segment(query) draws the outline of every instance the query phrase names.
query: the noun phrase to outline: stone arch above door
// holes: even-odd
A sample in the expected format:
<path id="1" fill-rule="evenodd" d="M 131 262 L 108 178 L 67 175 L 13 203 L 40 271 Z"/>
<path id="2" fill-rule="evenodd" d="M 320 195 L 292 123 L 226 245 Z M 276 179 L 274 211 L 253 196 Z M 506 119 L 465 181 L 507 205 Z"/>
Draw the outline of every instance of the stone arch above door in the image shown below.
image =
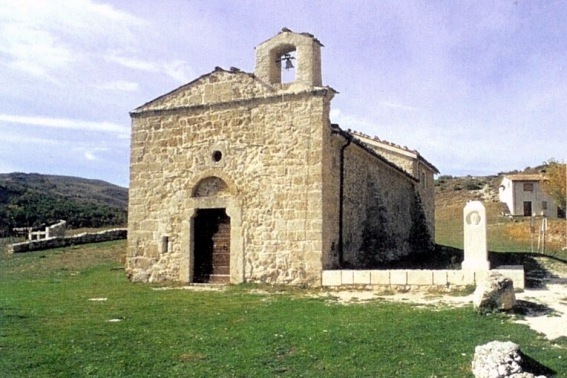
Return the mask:
<path id="1" fill-rule="evenodd" d="M 187 258 L 181 263 L 180 272 L 180 281 L 193 282 L 194 246 L 194 238 L 193 229 L 195 225 L 195 218 L 200 209 L 225 209 L 227 215 L 230 219 L 230 283 L 239 283 L 244 282 L 244 253 L 242 218 L 242 210 L 236 188 L 230 178 L 218 172 L 202 172 L 202 174 L 194 180 L 195 184 L 190 187 L 186 204 L 186 217 L 183 222 L 182 241 L 182 250 L 186 251 Z"/>
<path id="2" fill-rule="evenodd" d="M 211 197 L 223 197 L 230 196 L 230 189 L 224 180 L 218 177 L 214 176 L 210 176 L 203 179 L 198 182 L 195 186 L 192 191 L 192 197 L 196 198 Z"/>
<path id="3" fill-rule="evenodd" d="M 189 187 L 190 197 L 194 199 L 202 198 L 221 197 L 235 197 L 238 192 L 234 183 L 230 177 L 224 172 L 214 169 L 204 171 L 193 179 Z"/>

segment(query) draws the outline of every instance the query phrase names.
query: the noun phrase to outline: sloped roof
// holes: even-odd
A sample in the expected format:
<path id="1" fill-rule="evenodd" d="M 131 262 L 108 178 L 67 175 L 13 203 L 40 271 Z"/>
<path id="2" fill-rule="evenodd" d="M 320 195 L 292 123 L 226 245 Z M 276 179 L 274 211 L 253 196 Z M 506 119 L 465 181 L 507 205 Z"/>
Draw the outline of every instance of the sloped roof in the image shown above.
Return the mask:
<path id="1" fill-rule="evenodd" d="M 546 179 L 545 175 L 541 174 L 512 174 L 510 175 L 504 175 L 504 177 L 509 179 L 512 181 L 542 181 Z"/>
<path id="2" fill-rule="evenodd" d="M 355 136 L 363 139 L 362 142 L 367 143 L 364 139 L 368 140 L 370 147 L 374 144 L 381 145 L 398 152 L 408 154 L 419 161 L 426 165 L 432 170 L 436 173 L 440 173 L 438 169 L 431 163 L 420 154 L 417 150 L 408 148 L 407 146 L 401 146 L 397 144 L 381 139 L 376 136 L 372 137 L 366 134 L 353 130 L 348 129 L 348 132 Z"/>
<path id="3" fill-rule="evenodd" d="M 381 155 L 367 144 L 363 142 L 359 139 L 354 136 L 350 130 L 348 131 L 343 130 L 338 124 L 331 124 L 331 127 L 334 132 L 340 135 L 349 140 L 354 144 L 362 148 L 364 151 L 385 164 L 399 173 L 409 178 L 415 182 L 420 181 L 413 176 L 397 165 L 392 162 Z"/>

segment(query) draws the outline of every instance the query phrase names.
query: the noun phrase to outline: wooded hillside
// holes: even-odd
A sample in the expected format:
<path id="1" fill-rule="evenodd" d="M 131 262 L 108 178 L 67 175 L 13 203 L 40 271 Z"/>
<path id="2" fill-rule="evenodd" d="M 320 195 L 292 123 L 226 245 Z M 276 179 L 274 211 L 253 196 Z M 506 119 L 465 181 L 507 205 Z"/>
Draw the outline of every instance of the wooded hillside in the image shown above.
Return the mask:
<path id="1" fill-rule="evenodd" d="M 30 227 L 61 220 L 66 220 L 69 228 L 113 226 L 124 226 L 127 222 L 128 189 L 99 180 L 95 180 L 73 177 L 37 174 L 12 173 L 8 174 L 0 174 L 0 236 L 10 236 L 10 230 L 15 227 Z"/>

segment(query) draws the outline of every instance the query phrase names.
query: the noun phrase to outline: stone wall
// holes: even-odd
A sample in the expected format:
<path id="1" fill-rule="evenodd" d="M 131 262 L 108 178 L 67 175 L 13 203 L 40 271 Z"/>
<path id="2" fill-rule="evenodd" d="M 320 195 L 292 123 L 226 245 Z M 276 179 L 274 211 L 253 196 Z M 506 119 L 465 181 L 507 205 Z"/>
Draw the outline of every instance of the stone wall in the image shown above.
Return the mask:
<path id="1" fill-rule="evenodd" d="M 75 245 L 95 243 L 107 241 L 126 239 L 127 237 L 127 229 L 112 229 L 94 233 L 84 233 L 77 235 L 65 237 L 56 237 L 47 239 L 37 240 L 13 244 L 8 247 L 8 254 L 21 253 L 64 247 Z"/>
<path id="2" fill-rule="evenodd" d="M 322 274 L 322 286 L 345 289 L 354 288 L 380 288 L 388 290 L 393 289 L 405 291 L 410 289 L 429 288 L 437 287 L 442 288 L 457 288 L 465 286 L 474 285 L 483 280 L 487 275 L 489 271 L 481 271 L 477 272 L 462 270 L 325 270 Z M 515 289 L 524 289 L 525 285 L 524 269 L 523 266 L 504 266 L 493 270 L 513 280 Z"/>
<path id="3" fill-rule="evenodd" d="M 417 253 L 430 247 L 433 238 L 427 227 L 425 212 L 419 200 L 416 189 L 417 182 L 408 174 L 373 153 L 359 144 L 353 142 L 344 148 L 343 251 L 343 265 L 355 268 L 377 268 L 382 263 L 399 259 L 412 253 Z M 330 240 L 328 261 L 323 265 L 327 268 L 340 267 L 338 246 L 339 242 L 338 233 L 339 215 L 340 159 L 341 151 L 347 142 L 345 138 L 337 136 L 329 139 L 330 159 L 326 182 L 324 217 Z"/>
<path id="4" fill-rule="evenodd" d="M 179 92 L 172 93 L 173 106 L 164 99 L 159 99 L 161 109 L 153 102 L 133 113 L 129 218 L 129 239 L 127 270 L 132 280 L 145 281 L 177 280 L 192 282 L 192 220 L 198 208 L 226 208 L 231 221 L 231 282 L 307 283 L 320 284 L 322 240 L 321 226 L 322 202 L 322 133 L 328 121 L 328 104 L 334 93 L 326 89 L 315 89 L 308 91 L 274 95 L 268 90 L 260 98 L 229 101 L 204 107 L 198 105 L 180 106 L 193 97 Z M 215 92 L 219 99 L 233 99 L 234 93 L 249 93 L 260 84 L 246 73 L 217 71 L 186 89 L 191 93 Z M 203 189 L 202 180 L 222 182 L 223 190 Z M 165 235 L 170 239 L 171 247 L 166 254 L 161 252 L 161 240 Z M 194 88 L 212 86 L 210 90 Z"/>
<path id="5" fill-rule="evenodd" d="M 171 93 L 172 106 L 166 96 L 133 112 L 129 221 L 128 274 L 135 281 L 177 280 L 192 283 L 193 221 L 197 209 L 225 208 L 231 220 L 231 254 L 230 281 L 305 284 L 320 285 L 320 270 L 339 267 L 340 152 L 345 141 L 330 125 L 328 116 L 333 92 L 324 88 L 298 92 L 283 92 L 275 95 L 268 91 L 256 99 L 234 100 L 234 93 L 251 93 L 259 84 L 248 74 L 218 70 L 187 88 L 189 95 L 177 90 Z M 416 190 L 417 180 L 360 144 L 354 143 L 345 149 L 344 172 L 343 262 L 353 267 L 375 267 L 385 261 L 395 260 L 416 251 L 419 220 L 423 213 Z M 216 93 L 219 99 L 232 100 L 203 107 L 201 103 L 184 106 L 194 93 Z M 431 241 L 431 235 L 421 229 L 423 245 Z M 164 236 L 172 246 L 164 254 L 162 246 Z M 230 94 L 223 94 L 224 88 L 230 88 Z M 210 90 L 194 88 L 212 86 Z"/>
<path id="6" fill-rule="evenodd" d="M 426 218 L 426 222 L 433 239 L 435 235 L 435 197 L 434 176 L 439 173 L 436 167 L 423 158 L 417 151 L 392 143 L 382 140 L 376 137 L 373 138 L 365 134 L 359 132 L 351 131 L 350 133 L 362 142 L 387 159 L 415 178 L 419 183 L 416 187 L 418 191 L 422 205 Z"/>

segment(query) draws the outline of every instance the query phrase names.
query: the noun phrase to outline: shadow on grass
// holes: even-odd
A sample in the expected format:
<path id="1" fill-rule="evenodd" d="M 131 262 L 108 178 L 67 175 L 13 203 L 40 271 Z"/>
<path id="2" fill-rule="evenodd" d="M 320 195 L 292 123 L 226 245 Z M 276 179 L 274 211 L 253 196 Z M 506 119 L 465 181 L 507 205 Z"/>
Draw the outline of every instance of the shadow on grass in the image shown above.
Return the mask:
<path id="1" fill-rule="evenodd" d="M 530 373 L 536 376 L 544 376 L 549 377 L 556 376 L 557 372 L 542 364 L 537 361 L 524 353 L 520 352 L 522 359 L 522 367 L 525 373 Z"/>

